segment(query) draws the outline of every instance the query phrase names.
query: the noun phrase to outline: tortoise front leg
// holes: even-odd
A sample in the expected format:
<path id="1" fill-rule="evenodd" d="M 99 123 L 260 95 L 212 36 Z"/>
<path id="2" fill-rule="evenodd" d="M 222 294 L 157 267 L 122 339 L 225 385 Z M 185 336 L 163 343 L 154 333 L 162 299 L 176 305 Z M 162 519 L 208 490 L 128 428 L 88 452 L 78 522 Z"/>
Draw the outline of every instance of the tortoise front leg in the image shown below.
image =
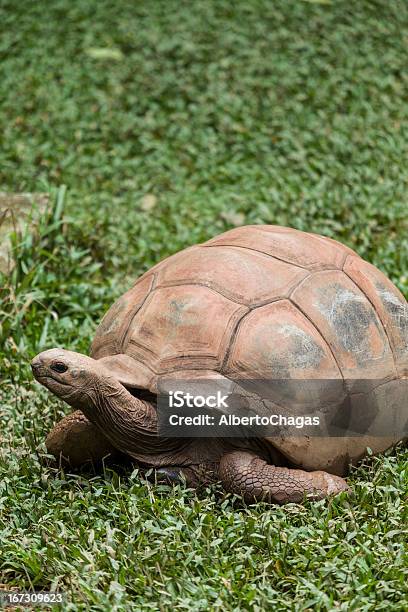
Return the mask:
<path id="1" fill-rule="evenodd" d="M 349 490 L 346 480 L 322 471 L 307 472 L 302 470 L 277 467 L 270 465 L 254 454 L 249 452 L 234 451 L 223 456 L 220 463 L 220 477 L 224 487 L 228 491 L 242 496 L 247 502 L 264 501 L 279 503 L 300 502 L 306 497 L 317 500 Z"/>
<path id="2" fill-rule="evenodd" d="M 53 455 L 60 462 L 68 465 L 72 467 L 78 467 L 87 462 L 99 463 L 105 456 L 119 456 L 120 454 L 94 424 L 89 421 L 82 411 L 77 410 L 66 416 L 57 423 L 48 435 L 45 442 L 48 452 Z"/>

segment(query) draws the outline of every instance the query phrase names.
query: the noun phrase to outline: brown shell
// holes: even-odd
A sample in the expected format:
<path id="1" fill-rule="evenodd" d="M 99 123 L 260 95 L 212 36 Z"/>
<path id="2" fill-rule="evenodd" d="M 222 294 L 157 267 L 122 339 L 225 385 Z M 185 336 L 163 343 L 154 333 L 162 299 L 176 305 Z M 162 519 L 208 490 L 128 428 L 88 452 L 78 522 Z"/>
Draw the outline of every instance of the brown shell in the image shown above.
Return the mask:
<path id="1" fill-rule="evenodd" d="M 213 371 L 229 377 L 324 379 L 396 379 L 408 375 L 408 308 L 406 300 L 391 282 L 377 269 L 363 260 L 349 248 L 329 238 L 278 226 L 259 225 L 235 228 L 200 245 L 191 247 L 162 261 L 139 279 L 108 311 L 97 330 L 91 354 L 97 359 L 126 354 L 128 377 L 137 376 L 136 386 L 144 386 L 154 391 L 159 376 L 173 372 Z"/>
<path id="2" fill-rule="evenodd" d="M 284 376 L 293 378 L 328 377 L 362 378 L 391 377 L 408 374 L 408 307 L 404 298 L 392 283 L 377 269 L 363 260 L 350 249 L 330 239 L 280 226 L 247 226 L 231 230 L 203 244 L 188 248 L 162 261 L 138 280 L 108 311 L 97 330 L 92 347 L 92 357 L 99 358 L 124 353 L 150 372 L 151 378 L 176 370 L 214 370 L 226 375 Z"/>

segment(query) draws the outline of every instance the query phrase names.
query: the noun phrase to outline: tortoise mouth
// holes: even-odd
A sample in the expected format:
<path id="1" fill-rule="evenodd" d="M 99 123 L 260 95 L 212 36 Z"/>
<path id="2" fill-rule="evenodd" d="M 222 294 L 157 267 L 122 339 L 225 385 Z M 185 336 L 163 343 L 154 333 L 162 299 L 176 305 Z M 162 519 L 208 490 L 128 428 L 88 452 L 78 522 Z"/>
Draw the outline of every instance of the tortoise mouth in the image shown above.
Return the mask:
<path id="1" fill-rule="evenodd" d="M 62 381 L 48 374 L 38 373 L 34 373 L 34 377 L 40 384 L 44 386 L 53 393 L 57 395 L 65 396 L 70 391 L 74 391 L 75 387 L 68 383 Z"/>
<path id="2" fill-rule="evenodd" d="M 62 380 L 53 375 L 47 367 L 40 363 L 36 362 L 31 364 L 32 373 L 35 379 L 40 383 L 47 387 L 51 384 L 55 384 L 60 385 L 63 387 L 68 388 L 72 386 L 67 382 Z"/>
<path id="3" fill-rule="evenodd" d="M 65 387 L 71 387 L 73 386 L 68 383 L 64 382 L 59 379 L 53 377 L 53 376 L 46 374 L 35 375 L 36 379 L 40 382 L 42 382 L 45 380 L 50 380 L 59 384 Z"/>

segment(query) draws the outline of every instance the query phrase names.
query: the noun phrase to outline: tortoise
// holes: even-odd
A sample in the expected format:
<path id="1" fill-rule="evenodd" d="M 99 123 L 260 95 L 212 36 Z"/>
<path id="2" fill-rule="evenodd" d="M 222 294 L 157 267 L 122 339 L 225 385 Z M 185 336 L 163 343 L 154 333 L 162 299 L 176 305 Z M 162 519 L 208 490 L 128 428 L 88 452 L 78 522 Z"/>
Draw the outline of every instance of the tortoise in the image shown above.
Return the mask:
<path id="1" fill-rule="evenodd" d="M 380 271 L 344 245 L 328 237 L 274 225 L 241 226 L 168 257 L 146 272 L 106 313 L 97 329 L 89 356 L 54 347 L 33 358 L 32 367 L 35 378 L 76 410 L 58 422 L 45 441 L 49 452 L 75 467 L 90 460 L 97 461 L 109 454 L 124 453 L 142 467 L 157 469 L 157 474 L 171 481 L 182 478 L 191 486 L 219 480 L 225 489 L 250 501 L 265 500 L 272 503 L 298 502 L 305 498 L 320 499 L 349 489 L 345 479 L 350 466 L 363 458 L 370 447 L 372 453 L 380 453 L 404 438 L 403 428 L 386 435 L 337 436 L 321 438 L 304 435 L 245 438 L 171 438 L 158 435 L 156 401 L 159 378 L 171 374 L 183 377 L 288 379 L 292 380 L 381 381 L 381 389 L 408 377 L 408 305 L 401 293 Z M 387 392 L 380 394 L 376 411 L 384 415 L 390 408 Z M 400 397 L 406 415 L 408 406 L 406 394 Z M 316 398 L 316 411 L 320 408 L 320 397 Z"/>

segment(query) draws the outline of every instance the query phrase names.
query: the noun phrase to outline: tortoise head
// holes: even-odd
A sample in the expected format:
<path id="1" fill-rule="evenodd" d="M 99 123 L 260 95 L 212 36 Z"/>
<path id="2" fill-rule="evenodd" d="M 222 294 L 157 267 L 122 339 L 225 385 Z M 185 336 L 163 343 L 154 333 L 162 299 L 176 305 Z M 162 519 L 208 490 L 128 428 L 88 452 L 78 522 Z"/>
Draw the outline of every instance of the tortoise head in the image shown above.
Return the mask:
<path id="1" fill-rule="evenodd" d="M 91 405 L 97 403 L 97 396 L 101 393 L 110 393 L 114 389 L 123 387 L 111 375 L 108 369 L 94 359 L 82 354 L 58 348 L 43 351 L 32 360 L 31 365 L 34 377 L 53 393 L 69 404 L 79 408 L 83 407 L 87 408 Z"/>

